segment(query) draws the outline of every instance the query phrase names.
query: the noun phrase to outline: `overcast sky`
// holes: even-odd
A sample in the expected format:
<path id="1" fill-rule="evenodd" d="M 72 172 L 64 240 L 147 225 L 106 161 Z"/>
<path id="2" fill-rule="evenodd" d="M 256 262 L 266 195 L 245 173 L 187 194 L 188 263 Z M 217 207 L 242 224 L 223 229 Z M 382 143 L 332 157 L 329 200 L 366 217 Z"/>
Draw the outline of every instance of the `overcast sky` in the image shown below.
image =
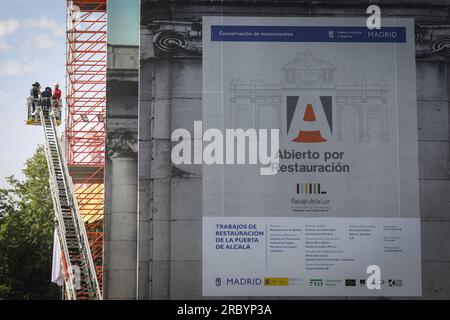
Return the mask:
<path id="1" fill-rule="evenodd" d="M 18 177 L 22 177 L 21 171 L 26 159 L 33 155 L 38 144 L 43 143 L 44 139 L 41 127 L 30 127 L 25 125 L 26 111 L 26 101 L 32 82 L 39 81 L 44 86 L 53 86 L 56 82 L 60 82 L 62 87 L 65 88 L 65 19 L 66 1 L 58 0 L 42 0 L 38 1 L 22 0 L 11 0 L 7 1 L 0 1 L 0 96 L 2 115 L 1 114 L 2 123 L 0 127 L 0 187 L 6 186 L 4 178 L 13 174 Z"/>

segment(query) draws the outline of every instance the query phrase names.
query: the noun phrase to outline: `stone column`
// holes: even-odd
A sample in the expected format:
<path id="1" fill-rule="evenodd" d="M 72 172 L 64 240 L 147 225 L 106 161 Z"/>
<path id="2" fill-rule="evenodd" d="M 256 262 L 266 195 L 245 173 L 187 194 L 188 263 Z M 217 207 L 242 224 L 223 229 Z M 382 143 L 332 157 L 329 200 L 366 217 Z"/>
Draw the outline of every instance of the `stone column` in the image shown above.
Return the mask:
<path id="1" fill-rule="evenodd" d="M 114 136 L 110 145 L 108 154 L 111 161 L 111 205 L 110 214 L 105 217 L 105 249 L 105 276 L 104 299 L 113 300 L 136 300 L 137 257 L 137 173 L 136 140 L 133 135 L 127 132 L 120 132 Z"/>

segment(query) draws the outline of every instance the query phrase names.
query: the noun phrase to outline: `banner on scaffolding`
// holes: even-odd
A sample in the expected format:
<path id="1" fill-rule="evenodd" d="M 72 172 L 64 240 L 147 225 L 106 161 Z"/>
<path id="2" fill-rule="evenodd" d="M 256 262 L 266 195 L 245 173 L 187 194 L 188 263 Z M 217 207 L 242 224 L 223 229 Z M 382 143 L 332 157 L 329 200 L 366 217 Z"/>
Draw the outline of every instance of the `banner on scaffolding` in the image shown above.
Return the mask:
<path id="1" fill-rule="evenodd" d="M 414 25 L 412 19 L 384 19 L 381 30 L 367 30 L 365 18 L 297 18 L 205 17 L 203 21 L 203 133 L 213 128 L 223 134 L 224 160 L 211 165 L 203 164 L 203 295 L 209 296 L 421 296 L 420 210 L 418 195 L 418 169 Z M 244 164 L 231 163 L 235 156 L 245 158 Z"/>

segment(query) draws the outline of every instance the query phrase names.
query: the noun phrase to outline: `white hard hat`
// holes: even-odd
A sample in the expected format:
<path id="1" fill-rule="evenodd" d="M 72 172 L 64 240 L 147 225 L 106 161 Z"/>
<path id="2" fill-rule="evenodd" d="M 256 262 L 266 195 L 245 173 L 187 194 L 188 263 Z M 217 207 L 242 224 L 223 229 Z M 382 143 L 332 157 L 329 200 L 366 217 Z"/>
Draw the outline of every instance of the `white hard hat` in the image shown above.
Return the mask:
<path id="1" fill-rule="evenodd" d="M 55 87 L 58 86 L 59 87 L 61 85 L 57 82 L 55 85 Z"/>

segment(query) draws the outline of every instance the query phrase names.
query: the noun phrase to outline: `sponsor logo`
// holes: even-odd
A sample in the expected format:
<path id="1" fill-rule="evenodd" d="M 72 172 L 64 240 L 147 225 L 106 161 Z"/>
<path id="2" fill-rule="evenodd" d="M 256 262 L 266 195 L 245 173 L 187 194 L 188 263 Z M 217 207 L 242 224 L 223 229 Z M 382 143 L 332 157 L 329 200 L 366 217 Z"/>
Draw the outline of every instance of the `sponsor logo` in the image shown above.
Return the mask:
<path id="1" fill-rule="evenodd" d="M 379 284 L 380 286 L 384 286 L 386 282 L 386 281 L 382 279 L 378 281 L 376 280 L 372 280 L 371 282 L 367 282 L 366 280 L 366 285 L 369 284 L 375 285 Z"/>
<path id="2" fill-rule="evenodd" d="M 403 285 L 403 281 L 401 280 L 397 280 L 389 279 L 388 282 L 388 286 L 391 287 L 402 287 Z"/>
<path id="3" fill-rule="evenodd" d="M 222 281 L 221 278 L 216 278 L 215 283 L 216 286 L 220 287 L 222 285 Z"/>
<path id="4" fill-rule="evenodd" d="M 310 279 L 310 282 L 309 283 L 310 287 L 319 287 L 323 286 L 323 280 L 321 279 Z"/>
<path id="5" fill-rule="evenodd" d="M 289 286 L 289 279 L 287 278 L 281 278 L 265 277 L 264 280 L 264 286 Z"/>
<path id="6" fill-rule="evenodd" d="M 320 183 L 298 183 L 296 186 L 296 190 L 297 194 L 309 195 L 326 194 L 328 193 L 325 191 Z"/>
<path id="7" fill-rule="evenodd" d="M 348 287 L 355 287 L 356 285 L 356 280 L 354 279 L 346 279 L 345 282 L 345 286 Z"/>
<path id="8" fill-rule="evenodd" d="M 361 286 L 365 286 L 369 283 L 370 284 L 375 285 L 379 284 L 381 286 L 396 287 L 402 287 L 403 285 L 403 280 L 399 279 L 390 279 L 386 281 L 387 280 L 380 279 L 379 281 L 375 280 L 370 281 L 372 282 L 367 282 L 367 280 L 365 279 L 360 279 L 359 281 L 359 285 Z"/>
<path id="9" fill-rule="evenodd" d="M 262 283 L 262 279 L 258 278 L 227 278 L 225 282 L 226 285 L 229 286 L 260 286 Z"/>

